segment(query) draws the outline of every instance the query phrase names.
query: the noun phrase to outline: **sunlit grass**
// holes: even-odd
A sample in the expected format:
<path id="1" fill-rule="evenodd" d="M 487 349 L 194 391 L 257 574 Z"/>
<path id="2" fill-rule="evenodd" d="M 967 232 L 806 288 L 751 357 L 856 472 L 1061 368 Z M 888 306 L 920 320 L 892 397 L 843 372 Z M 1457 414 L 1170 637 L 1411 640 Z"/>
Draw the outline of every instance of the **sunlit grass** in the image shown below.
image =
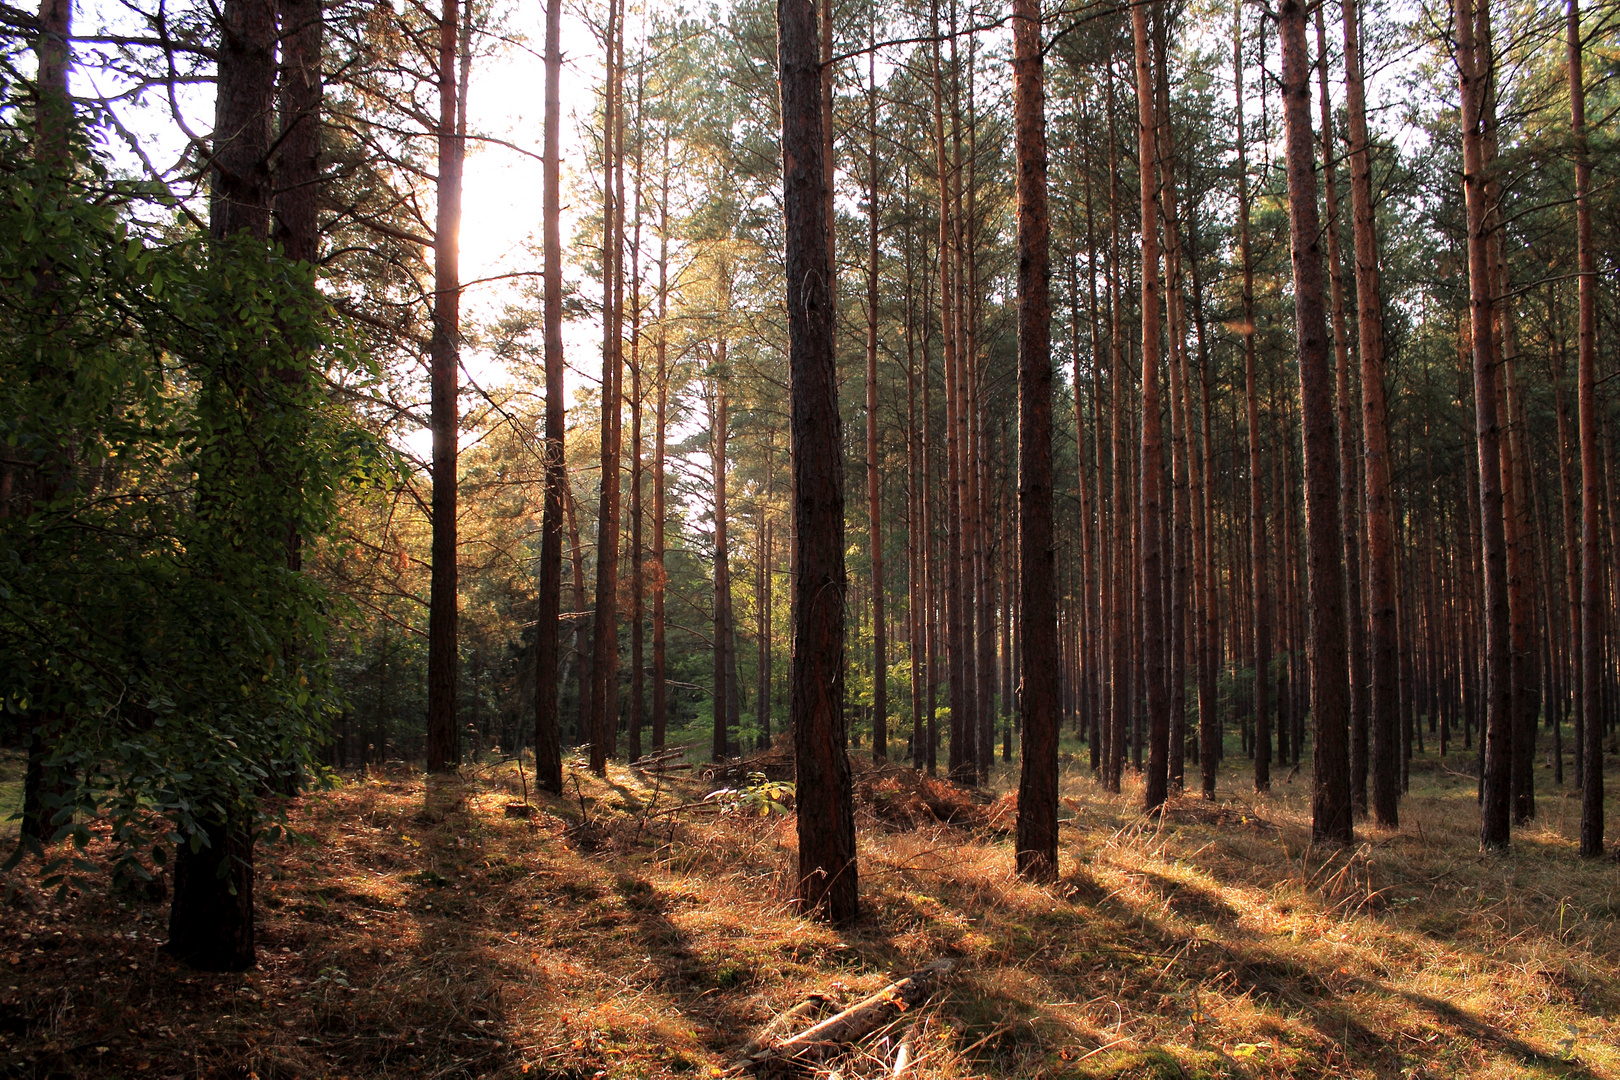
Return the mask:
<path id="1" fill-rule="evenodd" d="M 1399 832 L 1361 826 L 1351 849 L 1311 845 L 1307 769 L 1258 796 L 1245 769 L 1224 768 L 1216 802 L 1181 796 L 1156 820 L 1142 816 L 1135 776 L 1113 797 L 1084 774 L 1080 750 L 1063 778 L 1061 881 L 1035 887 L 1012 874 L 1015 769 L 998 764 L 989 792 L 945 792 L 964 826 L 894 812 L 917 782 L 905 769 L 857 770 L 862 920 L 843 930 L 805 920 L 789 904 L 797 834 L 792 816 L 721 817 L 673 809 L 701 801 L 709 786 L 696 777 L 658 780 L 615 766 L 604 781 L 573 767 L 563 797 L 529 795 L 533 817 L 507 816 L 524 789 L 510 763 L 442 783 L 404 772 L 362 776 L 303 802 L 295 816 L 313 843 L 267 850 L 260 864 L 262 970 L 239 978 L 194 980 L 153 952 L 161 904 L 86 896 L 55 913 L 43 896 L 4 915 L 6 935 L 68 927 L 94 956 L 128 949 L 125 928 L 148 927 L 140 968 L 76 966 L 70 1001 L 53 954 L 22 953 L 12 969 L 19 1015 L 58 1017 L 3 1049 L 42 1064 L 118 1027 L 130 1035 L 103 1060 L 191 1075 L 180 1059 L 274 1076 L 680 1076 L 725 1070 L 748 1035 L 811 993 L 850 1001 L 902 971 L 950 957 L 957 967 L 940 995 L 834 1066 L 845 1077 L 884 1075 L 905 1038 L 915 1077 L 1433 1077 L 1620 1076 L 1615 1021 L 1620 879 L 1613 862 L 1577 858 L 1578 802 L 1542 779 L 1538 817 L 1503 856 L 1480 855 L 1472 781 L 1420 760 Z M 143 994 L 142 1024 L 120 1012 L 125 997 Z"/>

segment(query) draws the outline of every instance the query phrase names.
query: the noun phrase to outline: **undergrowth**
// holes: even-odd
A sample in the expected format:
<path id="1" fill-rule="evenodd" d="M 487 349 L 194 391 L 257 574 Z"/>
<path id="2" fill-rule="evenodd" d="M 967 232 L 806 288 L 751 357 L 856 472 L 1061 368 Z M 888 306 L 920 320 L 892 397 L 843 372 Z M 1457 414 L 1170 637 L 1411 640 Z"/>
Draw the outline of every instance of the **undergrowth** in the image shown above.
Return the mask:
<path id="1" fill-rule="evenodd" d="M 1543 790 L 1537 819 L 1503 856 L 1479 855 L 1472 780 L 1425 762 L 1395 833 L 1360 825 L 1355 847 L 1326 849 L 1310 844 L 1308 790 L 1299 777 L 1257 797 L 1240 774 L 1223 774 L 1218 802 L 1182 796 L 1156 821 L 1139 814 L 1135 787 L 1112 797 L 1078 771 L 1064 776 L 1062 879 L 1053 887 L 1030 886 L 1011 874 L 1012 795 L 971 794 L 899 769 L 857 771 L 862 919 L 842 931 L 801 919 L 788 904 L 795 838 L 792 814 L 724 812 L 702 798 L 717 783 L 651 778 L 614 766 L 605 781 L 573 767 L 563 797 L 528 795 L 532 816 L 508 816 L 524 790 L 510 763 L 432 782 L 403 768 L 355 777 L 335 791 L 305 797 L 295 816 L 308 840 L 260 850 L 260 967 L 240 976 L 199 975 L 175 966 L 161 951 L 167 907 L 149 892 L 77 894 L 59 903 L 18 876 L 0 918 L 0 1073 L 21 1077 L 711 1077 L 723 1073 L 752 1032 L 813 993 L 849 1003 L 902 972 L 948 957 L 956 969 L 936 997 L 828 1068 L 846 1077 L 890 1075 L 904 1042 L 908 1076 L 923 1078 L 1619 1077 L 1619 879 L 1614 862 L 1579 860 L 1574 840 L 1580 809 L 1571 791 Z M 1002 770 L 991 787 L 1004 792 L 1017 778 Z"/>

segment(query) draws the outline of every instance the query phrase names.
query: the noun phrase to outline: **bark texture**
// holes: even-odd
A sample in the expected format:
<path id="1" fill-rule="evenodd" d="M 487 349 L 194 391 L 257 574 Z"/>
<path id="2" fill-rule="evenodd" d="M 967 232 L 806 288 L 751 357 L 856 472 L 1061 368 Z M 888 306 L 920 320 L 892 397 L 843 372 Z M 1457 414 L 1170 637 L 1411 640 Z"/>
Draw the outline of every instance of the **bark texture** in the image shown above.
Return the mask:
<path id="1" fill-rule="evenodd" d="M 1022 635 L 1019 705 L 1023 736 L 1015 859 L 1020 873 L 1035 880 L 1055 880 L 1057 873 L 1058 742 L 1062 717 L 1055 674 L 1060 662 L 1057 621 L 1052 412 L 1053 374 L 1050 331 L 1050 224 L 1047 202 L 1047 169 L 1040 0 L 1014 0 L 1015 149 L 1017 164 L 1017 218 L 1019 447 L 1018 460 L 1019 623 Z"/>
<path id="2" fill-rule="evenodd" d="M 827 174 L 823 154 L 824 117 L 820 98 L 821 68 L 817 54 L 818 22 L 814 0 L 777 0 L 778 40 L 783 133 L 784 200 L 795 555 L 794 648 L 791 675 L 790 720 L 793 726 L 797 780 L 799 858 L 797 896 L 802 906 L 838 923 L 853 919 L 857 912 L 856 854 L 844 703 L 844 494 L 841 429 L 833 339 L 832 265 L 828 242 Z"/>

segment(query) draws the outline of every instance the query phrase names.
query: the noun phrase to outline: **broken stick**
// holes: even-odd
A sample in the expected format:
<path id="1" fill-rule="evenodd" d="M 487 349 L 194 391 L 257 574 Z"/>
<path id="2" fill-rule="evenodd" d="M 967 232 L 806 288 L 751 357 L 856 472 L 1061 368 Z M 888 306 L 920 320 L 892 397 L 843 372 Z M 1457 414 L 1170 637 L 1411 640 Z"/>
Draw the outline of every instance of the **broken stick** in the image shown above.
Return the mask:
<path id="1" fill-rule="evenodd" d="M 819 1060 L 874 1033 L 926 999 L 933 991 L 938 980 L 953 968 L 950 960 L 940 960 L 919 971 L 908 974 L 854 1005 L 792 1037 L 777 1042 L 751 1055 L 755 1063 L 776 1059 L 790 1058 L 801 1061 Z"/>

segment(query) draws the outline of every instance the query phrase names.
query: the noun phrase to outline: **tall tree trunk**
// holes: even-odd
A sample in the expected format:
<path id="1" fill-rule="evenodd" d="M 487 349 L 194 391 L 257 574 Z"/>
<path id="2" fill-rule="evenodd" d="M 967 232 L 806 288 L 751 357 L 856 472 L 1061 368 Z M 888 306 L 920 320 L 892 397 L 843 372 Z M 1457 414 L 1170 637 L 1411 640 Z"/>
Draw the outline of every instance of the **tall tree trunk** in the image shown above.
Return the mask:
<path id="1" fill-rule="evenodd" d="M 765 500 L 762 501 L 758 525 L 756 579 L 757 658 L 756 675 L 756 718 L 759 731 L 759 746 L 763 749 L 770 747 L 772 740 L 771 707 L 771 552 L 772 548 L 771 531 Z M 764 491 L 769 494 L 768 482 Z"/>
<path id="2" fill-rule="evenodd" d="M 1171 659 L 1169 665 L 1170 720 L 1168 779 L 1170 790 L 1180 791 L 1183 785 L 1186 732 L 1186 689 L 1189 639 L 1196 616 L 1189 602 L 1192 553 L 1192 478 L 1189 418 L 1187 400 L 1186 324 L 1182 293 L 1182 240 L 1175 175 L 1176 156 L 1169 97 L 1168 48 L 1168 17 L 1161 19 L 1155 33 L 1161 188 L 1167 277 L 1166 304 L 1169 345 L 1169 371 L 1173 540 L 1171 545 L 1170 586 Z"/>
<path id="3" fill-rule="evenodd" d="M 821 67 L 817 57 L 817 20 L 814 0 L 778 0 L 778 41 L 783 130 L 784 203 L 794 512 L 795 619 L 790 704 L 797 770 L 799 863 L 796 893 L 802 906 L 836 922 L 852 921 L 857 912 L 857 877 L 851 790 L 844 712 L 844 506 L 841 423 L 837 402 L 837 375 L 833 345 L 832 262 L 829 251 L 828 180 L 823 148 L 823 112 L 819 98 Z"/>
<path id="4" fill-rule="evenodd" d="M 1195 565 L 1198 569 L 1194 590 L 1201 598 L 1199 661 L 1199 750 L 1202 794 L 1207 800 L 1214 797 L 1220 746 L 1217 679 L 1220 632 L 1214 508 L 1215 470 L 1210 358 L 1197 251 L 1196 214 L 1189 213 L 1189 262 L 1193 288 L 1194 316 L 1198 339 L 1201 429 L 1198 482 L 1201 497 L 1195 509 Z"/>
<path id="5" fill-rule="evenodd" d="M 36 54 L 34 158 L 64 179 L 72 171 L 68 139 L 74 120 L 68 82 L 71 59 L 71 0 L 42 0 L 38 17 L 39 34 L 34 45 Z M 23 713 L 25 764 L 20 836 L 44 843 L 59 826 L 48 803 L 52 794 L 60 794 L 62 774 L 48 763 L 62 721 L 55 711 L 36 710 Z M 60 491 L 60 479 L 69 475 L 70 459 L 62 444 L 53 440 L 49 453 L 55 465 L 29 468 L 27 455 L 0 450 L 0 519 L 11 513 L 19 463 L 32 474 L 32 482 L 25 480 L 24 514 L 34 506 L 46 507 Z M 38 285 L 42 292 L 49 287 L 49 274 Z M 56 198 L 65 198 L 65 189 L 57 187 Z"/>
<path id="6" fill-rule="evenodd" d="M 1390 504 L 1390 478 L 1383 331 L 1370 150 L 1361 59 L 1358 0 L 1344 0 L 1343 9 L 1347 120 L 1355 251 L 1358 329 L 1357 338 L 1361 361 L 1364 478 L 1368 574 L 1368 725 L 1370 740 L 1371 807 L 1375 822 L 1386 829 L 1398 827 L 1397 688 L 1397 644 L 1395 623 L 1394 546 Z"/>
<path id="7" fill-rule="evenodd" d="M 319 259 L 318 205 L 320 192 L 319 149 L 323 91 L 322 56 L 324 23 L 321 0 L 280 0 L 280 132 L 275 159 L 273 236 L 290 259 L 314 263 Z"/>
<path id="8" fill-rule="evenodd" d="M 1577 0 L 1569 0 L 1567 16 L 1568 75 L 1571 95 L 1571 128 L 1575 151 L 1577 235 L 1579 282 L 1578 351 L 1578 405 L 1582 484 L 1580 664 L 1581 709 L 1585 719 L 1583 755 L 1580 849 L 1582 857 L 1593 858 L 1603 855 L 1603 764 L 1602 729 L 1598 721 L 1604 622 L 1598 506 L 1599 484 L 1595 365 L 1597 345 L 1596 308 L 1597 276 L 1590 205 L 1590 164 L 1586 130 L 1581 38 Z"/>
<path id="9" fill-rule="evenodd" d="M 640 353 L 641 327 L 640 268 L 642 193 L 644 160 L 642 135 L 637 132 L 633 185 L 634 195 L 630 248 L 630 284 L 631 352 L 629 365 L 631 384 L 629 403 L 631 415 L 630 482 L 630 519 L 631 643 L 630 702 L 626 751 L 628 762 L 641 758 L 645 685 L 644 664 L 645 581 L 643 559 L 643 499 L 642 422 L 643 402 Z M 638 127 L 643 123 L 644 62 L 638 64 L 635 107 Z"/>
<path id="10" fill-rule="evenodd" d="M 621 46 L 623 0 L 611 0 L 608 20 L 603 153 L 604 204 L 603 291 L 604 319 L 600 477 L 593 645 L 589 767 L 599 776 L 605 775 L 607 759 L 616 751 L 618 708 L 618 646 L 617 601 L 619 549 L 622 353 L 622 181 L 616 188 L 615 179 L 622 151 L 621 95 L 622 67 L 618 61 Z"/>
<path id="11" fill-rule="evenodd" d="M 1259 424 L 1259 403 L 1246 142 L 1243 121 L 1242 2 L 1236 7 L 1234 47 L 1237 112 L 1239 205 L 1238 218 L 1240 256 L 1243 266 L 1243 333 L 1248 434 L 1249 481 L 1249 531 L 1253 604 L 1251 628 L 1254 654 L 1254 786 L 1257 791 L 1270 790 L 1270 663 L 1271 635 L 1262 451 Z"/>
<path id="12" fill-rule="evenodd" d="M 243 234 L 260 241 L 268 238 L 272 197 L 269 164 L 275 81 L 275 8 L 271 0 L 229 0 L 221 12 L 209 232 L 216 241 Z M 252 823 L 245 806 L 233 805 L 197 813 L 196 830 L 177 846 L 166 951 L 193 969 L 211 971 L 240 971 L 255 963 L 254 875 Z M 47 9 L 43 11 L 39 80 L 41 122 L 65 112 L 70 11 Z M 40 790 L 45 752 L 38 736 L 30 760 L 35 797 L 35 821 L 44 817 Z"/>
<path id="13" fill-rule="evenodd" d="M 1486 75 L 1475 42 L 1475 14 L 1472 0 L 1458 0 L 1455 6 L 1468 238 L 1471 333 L 1479 468 L 1482 555 L 1484 564 L 1487 706 L 1484 746 L 1481 840 L 1486 848 L 1504 847 L 1509 843 L 1511 784 L 1511 665 L 1500 439 L 1492 333 L 1492 308 L 1485 165 L 1481 127 L 1481 113 Z"/>
<path id="14" fill-rule="evenodd" d="M 1320 229 L 1310 113 L 1309 59 L 1305 8 L 1301 0 L 1285 0 L 1280 9 L 1290 221 L 1304 451 L 1309 609 L 1310 708 L 1314 723 L 1313 837 L 1347 843 L 1354 838 L 1349 776 L 1348 679 L 1337 442 L 1334 427 L 1334 384 L 1330 363 Z"/>
<path id="15" fill-rule="evenodd" d="M 908 223 L 904 246 L 904 326 L 906 350 L 907 396 L 907 533 L 908 639 L 912 731 L 911 754 L 912 768 L 921 771 L 926 760 L 925 677 L 922 665 L 927 654 L 928 621 L 923 610 L 925 592 L 925 535 L 922 523 L 922 503 L 926 474 L 921 472 L 923 460 L 918 421 L 918 380 L 913 302 L 915 286 L 912 246 L 913 235 Z M 903 199 L 908 205 L 911 197 L 910 177 L 908 169 L 905 175 Z"/>
<path id="16" fill-rule="evenodd" d="M 1339 224 L 1337 169 L 1328 76 L 1328 51 L 1323 4 L 1318 4 L 1315 11 L 1322 142 L 1323 192 L 1327 215 L 1326 227 L 1339 430 L 1339 489 L 1347 606 L 1350 731 L 1350 783 L 1353 808 L 1364 813 L 1366 808 L 1367 747 L 1366 629 L 1362 611 L 1359 538 L 1361 493 L 1356 463 L 1356 410 L 1352 387 L 1349 336 L 1347 325 Z"/>
<path id="17" fill-rule="evenodd" d="M 41 0 L 37 20 L 39 33 L 35 43 L 36 69 L 35 158 L 42 162 L 64 164 L 68 148 L 68 137 L 74 120 L 68 81 L 71 64 L 72 0 Z M 232 14 L 239 20 L 246 20 L 247 41 L 237 42 L 222 34 L 221 62 L 241 56 L 231 51 L 246 46 L 248 55 L 257 53 L 253 43 L 254 25 L 261 15 L 244 3 L 228 8 L 227 20 Z M 250 64 L 257 63 L 256 55 Z"/>
<path id="18" fill-rule="evenodd" d="M 1035 880 L 1057 879 L 1058 746 L 1061 720 L 1054 673 L 1058 663 L 1052 412 L 1053 375 L 1050 342 L 1050 276 L 1041 15 L 1040 0 L 1014 0 L 1015 151 L 1017 160 L 1019 401 L 1019 604 L 1022 635 L 1020 713 L 1023 736 L 1015 860 L 1020 873 Z"/>
<path id="19" fill-rule="evenodd" d="M 877 95 L 874 46 L 869 54 L 868 133 L 868 245 L 866 303 L 867 315 L 865 403 L 866 407 L 866 473 L 868 501 L 868 538 L 872 580 L 873 656 L 873 761 L 881 763 L 887 760 L 887 681 L 888 675 L 882 533 L 882 501 L 877 418 L 878 290 L 878 208 Z M 871 25 L 875 40 L 875 8 Z"/>
<path id="20" fill-rule="evenodd" d="M 537 787 L 557 795 L 562 792 L 559 638 L 564 503 L 567 480 L 564 442 L 566 417 L 562 323 L 562 254 L 560 236 L 560 144 L 561 0 L 546 0 L 545 97 L 543 184 L 543 304 L 546 395 L 545 438 L 545 482 L 536 642 L 536 706 L 534 743 Z"/>
<path id="21" fill-rule="evenodd" d="M 921 487 L 922 537 L 920 546 L 923 554 L 927 649 L 926 656 L 926 768 L 930 776 L 937 774 L 937 711 L 939 631 L 940 616 L 943 608 L 938 554 L 934 534 L 935 506 L 938 489 L 934 482 L 934 450 L 931 364 L 925 335 L 923 344 L 921 405 L 922 417 L 921 450 L 922 458 Z M 925 239 L 923 264 L 927 264 Z M 928 310 L 925 297 L 924 312 Z"/>
<path id="22" fill-rule="evenodd" d="M 657 295 L 657 331 L 655 339 L 656 391 L 653 474 L 652 609 L 653 635 L 652 742 L 655 751 L 665 745 L 668 709 L 667 691 L 668 687 L 665 607 L 667 576 L 665 567 L 666 481 L 665 471 L 669 376 L 667 360 L 667 336 L 666 323 L 669 286 L 668 271 L 669 226 L 668 219 L 670 175 L 669 162 L 669 131 L 666 125 L 663 135 L 662 169 L 659 210 L 659 283 Z"/>
<path id="23" fill-rule="evenodd" d="M 1129 363 L 1123 312 L 1125 276 L 1122 272 L 1121 215 L 1119 152 L 1113 89 L 1113 69 L 1110 61 L 1106 101 L 1109 125 L 1110 197 L 1110 259 L 1111 376 L 1110 413 L 1113 512 L 1111 644 L 1113 655 L 1111 677 L 1112 701 L 1112 727 L 1105 767 L 1105 785 L 1111 793 L 1120 793 L 1127 731 L 1133 702 L 1131 679 L 1134 645 L 1130 633 L 1133 547 L 1128 542 L 1134 507 L 1130 495 L 1128 440 L 1124 409 Z"/>
<path id="24" fill-rule="evenodd" d="M 931 52 L 936 166 L 940 195 L 939 250 L 939 279 L 945 399 L 946 515 L 945 612 L 948 677 L 951 693 L 950 738 L 947 773 L 955 780 L 965 780 L 973 757 L 969 750 L 972 728 L 966 724 L 971 696 L 966 689 L 969 643 L 964 629 L 963 548 L 960 496 L 960 455 L 958 447 L 957 367 L 960 363 L 954 276 L 952 270 L 953 232 L 951 205 L 951 175 L 944 135 L 945 100 L 942 86 L 941 61 L 937 41 Z M 934 23 L 938 25 L 938 4 L 933 0 Z"/>
<path id="25" fill-rule="evenodd" d="M 1146 714 L 1149 722 L 1149 761 L 1144 793 L 1144 808 L 1155 811 L 1166 799 L 1168 773 L 1169 709 L 1166 698 L 1164 597 L 1162 588 L 1163 536 L 1161 482 L 1163 443 L 1159 389 L 1161 284 L 1159 275 L 1157 144 L 1155 89 L 1150 58 L 1146 4 L 1131 7 L 1137 83 L 1141 201 L 1142 307 L 1142 402 L 1141 455 L 1139 481 L 1141 528 L 1141 633 Z"/>
<path id="26" fill-rule="evenodd" d="M 723 333 L 718 345 L 716 367 L 711 373 L 712 383 L 709 396 L 710 452 L 715 494 L 714 513 L 714 540 L 713 665 L 714 685 L 712 759 L 720 762 L 727 756 L 729 736 L 728 726 L 730 673 L 727 664 L 730 633 L 730 590 L 727 527 L 728 510 L 727 501 L 727 437 L 729 424 L 726 382 L 730 376 L 726 368 L 727 341 Z"/>
<path id="27" fill-rule="evenodd" d="M 456 0 L 443 0 L 440 22 L 439 82 L 440 118 L 437 139 L 439 165 L 434 264 L 435 282 L 433 325 L 430 343 L 432 454 L 432 557 L 430 592 L 427 734 L 427 765 L 430 772 L 453 770 L 459 763 L 459 732 L 456 717 L 459 669 L 457 591 L 457 470 L 459 422 L 458 393 L 460 284 L 458 267 L 463 141 L 456 133 L 458 70 L 458 6 Z"/>

